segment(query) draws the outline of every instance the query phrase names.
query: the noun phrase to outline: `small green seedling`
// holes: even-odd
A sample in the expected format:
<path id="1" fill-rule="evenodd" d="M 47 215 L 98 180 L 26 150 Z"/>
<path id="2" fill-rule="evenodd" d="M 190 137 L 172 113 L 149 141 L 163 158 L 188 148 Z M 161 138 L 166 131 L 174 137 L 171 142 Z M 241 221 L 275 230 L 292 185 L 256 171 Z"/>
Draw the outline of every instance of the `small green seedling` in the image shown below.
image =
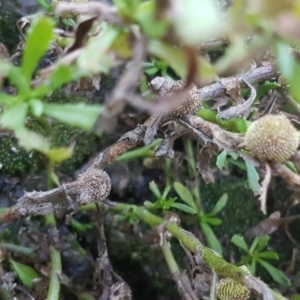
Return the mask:
<path id="1" fill-rule="evenodd" d="M 289 286 L 290 282 L 288 278 L 278 269 L 272 266 L 267 260 L 278 260 L 278 256 L 276 252 L 272 251 L 264 251 L 268 244 L 270 237 L 266 235 L 260 237 L 256 237 L 252 243 L 251 247 L 249 248 L 245 241 L 243 237 L 239 235 L 234 235 L 231 240 L 232 243 L 246 252 L 246 255 L 243 255 L 237 265 L 246 265 L 250 271 L 252 275 L 255 275 L 256 269 L 257 264 L 260 264 L 269 273 L 273 280 L 277 282 L 283 286 Z"/>

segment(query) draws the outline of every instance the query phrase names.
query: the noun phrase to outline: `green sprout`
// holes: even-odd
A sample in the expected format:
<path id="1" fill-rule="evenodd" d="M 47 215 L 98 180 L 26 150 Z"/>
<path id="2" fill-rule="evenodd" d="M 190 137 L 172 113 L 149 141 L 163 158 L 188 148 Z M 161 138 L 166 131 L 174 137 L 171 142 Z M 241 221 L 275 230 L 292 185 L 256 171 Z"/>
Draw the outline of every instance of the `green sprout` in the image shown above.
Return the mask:
<path id="1" fill-rule="evenodd" d="M 278 260 L 278 256 L 276 252 L 272 251 L 265 251 L 266 246 L 267 247 L 270 237 L 266 235 L 260 237 L 256 237 L 249 248 L 245 241 L 243 237 L 239 235 L 234 235 L 231 240 L 232 243 L 246 252 L 246 255 L 243 255 L 237 265 L 246 265 L 250 271 L 252 275 L 255 275 L 257 264 L 259 264 L 269 273 L 273 280 L 277 282 L 283 286 L 290 286 L 290 280 L 278 269 L 272 266 L 267 260 Z"/>

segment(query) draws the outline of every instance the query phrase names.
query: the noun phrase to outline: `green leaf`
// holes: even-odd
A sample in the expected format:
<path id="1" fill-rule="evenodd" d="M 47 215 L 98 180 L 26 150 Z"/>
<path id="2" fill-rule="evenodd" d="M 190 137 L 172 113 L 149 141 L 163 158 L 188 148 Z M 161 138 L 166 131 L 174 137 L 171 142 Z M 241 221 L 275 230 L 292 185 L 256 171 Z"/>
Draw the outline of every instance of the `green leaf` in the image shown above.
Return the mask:
<path id="1" fill-rule="evenodd" d="M 53 31 L 54 25 L 51 19 L 44 16 L 41 16 L 34 20 L 29 29 L 23 56 L 22 67 L 22 72 L 25 76 L 28 82 L 30 82 L 33 73 L 38 63 L 42 57 L 47 51 L 51 41 L 54 37 Z"/>
<path id="2" fill-rule="evenodd" d="M 15 96 L 7 95 L 9 94 L 0 93 L 0 104 L 8 105 L 12 105 L 16 100 L 16 97 Z"/>
<path id="3" fill-rule="evenodd" d="M 163 193 L 162 198 L 165 199 L 167 198 L 167 196 L 169 193 L 171 189 L 171 187 L 170 186 L 166 186 Z"/>
<path id="4" fill-rule="evenodd" d="M 160 70 L 156 67 L 152 67 L 152 68 L 146 70 L 145 72 L 149 75 L 153 75 L 159 71 Z"/>
<path id="5" fill-rule="evenodd" d="M 104 106 L 96 105 L 87 105 L 84 103 L 77 104 L 44 104 L 44 114 L 45 114 L 66 124 L 73 126 L 79 127 L 83 129 L 88 131 L 92 129 L 100 113 L 104 111 Z"/>
<path id="6" fill-rule="evenodd" d="M 213 231 L 209 225 L 205 223 L 200 223 L 200 224 L 202 231 L 206 238 L 208 246 L 215 251 L 216 251 L 222 255 L 222 249 L 221 245 L 219 241 L 215 235 Z"/>
<path id="7" fill-rule="evenodd" d="M 17 262 L 12 259 L 10 259 L 10 263 L 11 263 L 13 268 L 17 274 L 19 278 L 26 287 L 31 288 L 32 286 L 32 280 L 33 280 L 39 277 L 36 271 L 32 268 L 28 266 Z"/>
<path id="8" fill-rule="evenodd" d="M 255 193 L 259 192 L 261 187 L 259 183 L 259 176 L 253 164 L 247 160 L 245 160 L 245 162 L 247 170 L 247 178 L 250 189 Z"/>
<path id="9" fill-rule="evenodd" d="M 156 197 L 157 198 L 162 198 L 162 196 L 155 182 L 153 181 L 152 180 L 149 184 L 149 188 Z"/>
<path id="10" fill-rule="evenodd" d="M 200 216 L 201 223 L 202 222 L 204 222 L 211 225 L 217 226 L 221 224 L 222 224 L 222 220 L 218 218 L 214 217 L 210 217 L 207 215 L 203 215 L 205 216 Z"/>
<path id="11" fill-rule="evenodd" d="M 54 171 L 50 171 L 50 177 L 52 181 L 56 186 L 60 186 L 60 184 L 59 179 L 57 175 Z"/>
<path id="12" fill-rule="evenodd" d="M 268 259 L 278 260 L 279 258 L 277 253 L 272 251 L 266 251 L 264 252 L 258 253 L 256 256 L 257 258 Z"/>
<path id="13" fill-rule="evenodd" d="M 94 74 L 102 73 L 107 73 L 111 68 L 111 67 L 115 65 L 115 56 L 113 52 L 109 51 L 120 32 L 121 31 L 113 27 L 107 27 L 101 34 L 101 38 L 97 38 L 90 41 L 89 44 L 84 47 L 83 51 L 79 57 L 78 56 L 77 62 L 78 66 L 81 71 L 90 72 Z"/>
<path id="14" fill-rule="evenodd" d="M 253 259 L 250 265 L 248 263 L 248 268 L 252 275 L 255 275 L 256 271 L 256 261 L 257 260 Z"/>
<path id="15" fill-rule="evenodd" d="M 0 120 L 3 127 L 8 128 L 15 130 L 17 130 L 22 129 L 25 125 L 26 115 L 27 117 L 28 104 L 26 103 L 19 103 L 11 107 L 5 109 L 3 114 Z"/>
<path id="16" fill-rule="evenodd" d="M 258 86 L 257 90 L 257 94 L 256 99 L 260 99 L 263 96 L 267 94 L 270 90 L 275 89 L 281 87 L 281 85 L 275 82 L 270 82 L 268 81 L 263 84 Z"/>
<path id="17" fill-rule="evenodd" d="M 216 162 L 217 167 L 221 170 L 225 167 L 225 164 L 227 156 L 227 152 L 228 151 L 224 150 L 218 155 Z"/>
<path id="18" fill-rule="evenodd" d="M 245 241 L 243 237 L 240 235 L 236 234 L 231 238 L 231 242 L 238 247 L 242 249 L 247 253 L 249 252 L 249 250 L 248 246 Z"/>
<path id="19" fill-rule="evenodd" d="M 53 148 L 48 151 L 47 155 L 51 161 L 60 163 L 61 162 L 68 159 L 73 155 L 74 149 L 74 145 L 73 145 L 69 147 Z"/>
<path id="20" fill-rule="evenodd" d="M 29 103 L 32 110 L 32 114 L 33 112 L 34 116 L 39 117 L 42 115 L 43 111 L 43 102 L 41 100 L 37 99 L 31 99 Z"/>
<path id="21" fill-rule="evenodd" d="M 228 201 L 228 196 L 226 193 L 222 195 L 219 199 L 210 213 L 206 214 L 208 216 L 214 216 L 220 212 L 226 205 Z"/>
<path id="22" fill-rule="evenodd" d="M 290 280 L 279 270 L 271 265 L 265 261 L 260 259 L 256 260 L 265 268 L 273 279 L 273 280 L 277 282 L 283 286 L 290 286 L 291 284 Z"/>
<path id="23" fill-rule="evenodd" d="M 233 118 L 229 120 L 224 120 L 217 118 L 217 113 L 213 111 L 203 108 L 197 113 L 197 115 L 205 120 L 218 125 L 224 129 L 240 133 L 245 133 L 250 123 L 244 118 L 241 119 L 237 118 Z"/>
<path id="24" fill-rule="evenodd" d="M 38 134 L 32 131 L 23 128 L 15 132 L 15 134 L 19 141 L 19 144 L 28 151 L 32 150 L 36 150 L 43 153 L 47 155 L 48 152 L 50 147 L 49 143 L 41 136 Z"/>
<path id="25" fill-rule="evenodd" d="M 31 97 L 37 97 L 41 98 L 48 95 L 58 89 L 65 84 L 69 83 L 73 78 L 73 74 L 72 69 L 71 67 L 63 64 L 58 64 L 47 79 L 46 83 L 44 85 L 40 86 L 35 90 L 32 92 Z"/>
<path id="26" fill-rule="evenodd" d="M 180 183 L 179 182 L 175 182 L 174 184 L 174 188 L 177 193 L 180 197 L 182 201 L 184 201 L 187 205 L 196 210 L 197 210 L 197 208 L 194 202 L 193 197 L 190 191 L 184 186 Z"/>
<path id="27" fill-rule="evenodd" d="M 286 80 L 289 86 L 289 90 L 292 96 L 297 103 L 300 104 L 300 86 L 298 82 L 298 79 L 300 75 L 300 67 L 299 65 L 293 57 L 292 53 L 290 50 L 290 46 L 286 44 L 282 43 L 278 43 L 277 46 L 277 61 L 279 69 L 282 74 Z"/>
<path id="28" fill-rule="evenodd" d="M 231 158 L 234 160 L 238 160 L 236 159 L 240 156 L 235 152 L 230 151 L 229 153 L 228 151 L 228 155 L 232 157 Z"/>
<path id="29" fill-rule="evenodd" d="M 250 253 L 257 253 L 259 252 L 266 247 L 270 238 L 269 236 L 265 235 L 264 236 L 258 237 L 255 238 L 252 244 L 250 249 Z"/>
<path id="30" fill-rule="evenodd" d="M 47 12 L 51 12 L 52 10 L 52 6 L 48 4 L 45 0 L 35 0 L 38 4 L 42 6 Z"/>
<path id="31" fill-rule="evenodd" d="M 26 77 L 22 72 L 21 69 L 15 66 L 11 68 L 8 75 L 9 80 L 11 83 L 13 85 L 17 87 L 22 96 L 27 97 L 29 96 L 31 92 L 30 83 Z"/>
<path id="32" fill-rule="evenodd" d="M 91 224 L 84 224 L 78 221 L 74 218 L 71 218 L 71 222 L 70 224 L 77 232 L 84 233 L 94 228 L 95 227 L 94 224 L 90 223 Z"/>
<path id="33" fill-rule="evenodd" d="M 192 214 L 196 214 L 197 211 L 193 208 L 189 206 L 185 205 L 187 204 L 178 203 L 174 203 L 170 206 L 173 208 L 175 208 L 182 211 L 186 213 Z"/>
<path id="34" fill-rule="evenodd" d="M 150 39 L 158 39 L 162 38 L 165 34 L 170 24 L 169 20 L 159 18 L 155 17 L 157 16 L 156 8 L 155 3 L 156 5 L 156 1 L 143 1 L 137 8 L 137 9 L 134 16 L 135 20 L 139 23 L 142 30 Z M 131 14 L 132 16 L 132 11 Z"/>
<path id="35" fill-rule="evenodd" d="M 185 78 L 187 73 L 186 62 L 186 58 L 183 51 L 168 44 L 158 40 L 150 40 L 149 42 L 148 49 L 149 53 L 155 56 L 166 62 L 174 71 L 180 78 Z M 197 65 L 197 73 L 200 77 L 205 79 L 210 80 L 214 79 L 215 72 L 212 66 L 204 59 L 198 56 Z"/>

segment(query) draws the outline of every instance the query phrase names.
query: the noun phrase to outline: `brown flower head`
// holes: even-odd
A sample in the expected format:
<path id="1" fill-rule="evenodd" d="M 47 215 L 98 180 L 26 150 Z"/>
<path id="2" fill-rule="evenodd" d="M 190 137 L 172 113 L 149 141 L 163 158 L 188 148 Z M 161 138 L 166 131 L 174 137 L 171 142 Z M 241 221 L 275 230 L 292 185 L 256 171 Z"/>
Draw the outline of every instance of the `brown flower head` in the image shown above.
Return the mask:
<path id="1" fill-rule="evenodd" d="M 108 174 L 104 171 L 100 169 L 92 168 L 80 175 L 77 181 L 81 185 L 81 189 L 78 195 L 77 201 L 81 204 L 86 204 L 92 202 L 99 202 L 104 199 L 109 195 L 111 188 L 111 182 Z"/>
<path id="2" fill-rule="evenodd" d="M 198 91 L 197 86 L 193 85 L 188 94 L 187 98 L 179 104 L 174 107 L 166 113 L 169 117 L 176 118 L 182 117 L 186 115 L 193 115 L 201 108 L 202 100 Z M 151 86 L 155 93 L 156 93 L 160 96 L 163 96 L 175 94 L 185 86 L 185 82 L 181 80 L 175 81 L 166 78 L 160 77 L 155 77 L 151 82 Z"/>
<path id="3" fill-rule="evenodd" d="M 289 119 L 282 115 L 273 115 L 269 114 L 262 117 L 251 124 L 246 133 L 245 140 L 246 147 L 250 150 L 253 156 L 263 161 L 273 161 L 283 163 L 287 161 L 291 156 L 295 154 L 299 144 L 299 140 L 296 129 L 289 120 Z"/>

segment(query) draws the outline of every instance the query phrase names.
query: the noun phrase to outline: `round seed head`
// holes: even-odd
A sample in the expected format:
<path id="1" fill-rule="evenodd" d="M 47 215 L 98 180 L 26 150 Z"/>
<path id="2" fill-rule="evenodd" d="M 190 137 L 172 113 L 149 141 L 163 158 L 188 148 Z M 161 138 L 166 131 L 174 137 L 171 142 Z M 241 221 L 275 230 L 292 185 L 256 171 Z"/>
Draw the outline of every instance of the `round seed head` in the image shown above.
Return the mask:
<path id="1" fill-rule="evenodd" d="M 251 124 L 246 133 L 245 140 L 246 147 L 250 150 L 253 156 L 263 161 L 274 161 L 280 163 L 286 162 L 292 155 L 294 155 L 299 145 L 299 140 L 296 129 L 289 120 L 289 119 L 282 115 L 273 115 L 269 114 L 262 117 Z"/>
<path id="2" fill-rule="evenodd" d="M 218 299 L 223 300 L 245 300 L 249 299 L 250 293 L 249 289 L 244 286 L 240 283 L 230 278 L 224 278 L 219 281 L 216 286 L 216 294 Z"/>
<path id="3" fill-rule="evenodd" d="M 98 202 L 104 199 L 109 195 L 111 188 L 111 183 L 110 179 L 108 175 L 105 171 L 96 168 L 87 171 L 80 175 L 77 181 L 80 183 L 81 189 L 78 195 L 77 201 L 81 204 L 86 204 L 92 202 Z"/>
<path id="4" fill-rule="evenodd" d="M 196 86 L 193 86 L 190 90 L 188 96 L 184 101 L 167 112 L 168 117 L 178 118 L 187 115 L 193 115 L 201 108 L 202 100 Z M 185 86 L 185 82 L 182 80 L 174 81 L 170 79 L 159 77 L 155 77 L 151 82 L 151 86 L 155 93 L 161 96 L 171 95 L 174 94 Z"/>

